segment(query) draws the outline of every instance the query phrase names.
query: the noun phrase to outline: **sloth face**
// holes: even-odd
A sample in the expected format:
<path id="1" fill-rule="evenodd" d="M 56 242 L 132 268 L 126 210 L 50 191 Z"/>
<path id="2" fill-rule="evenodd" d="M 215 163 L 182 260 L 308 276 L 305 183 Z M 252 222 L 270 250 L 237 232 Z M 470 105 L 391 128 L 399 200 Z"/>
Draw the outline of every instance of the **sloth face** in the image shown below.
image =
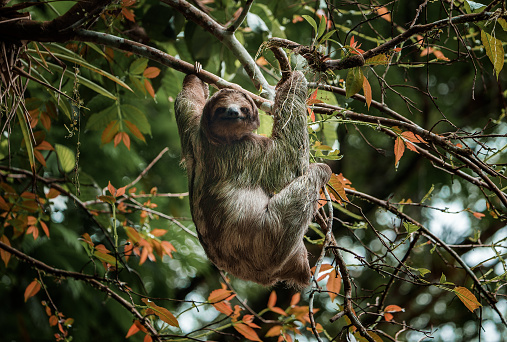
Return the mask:
<path id="1" fill-rule="evenodd" d="M 252 99 L 246 95 L 238 91 L 230 90 L 221 90 L 211 98 L 206 105 L 203 115 L 206 119 L 201 123 L 208 126 L 208 132 L 211 136 L 210 138 L 219 142 L 230 142 L 240 140 L 259 127 L 259 118 L 257 109 Z"/>

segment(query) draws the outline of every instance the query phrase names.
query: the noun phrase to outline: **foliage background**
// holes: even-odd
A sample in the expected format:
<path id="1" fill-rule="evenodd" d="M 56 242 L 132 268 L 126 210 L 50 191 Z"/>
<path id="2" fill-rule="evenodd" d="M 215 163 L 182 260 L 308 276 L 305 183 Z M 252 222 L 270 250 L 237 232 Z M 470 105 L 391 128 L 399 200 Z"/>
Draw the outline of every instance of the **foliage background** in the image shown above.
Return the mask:
<path id="1" fill-rule="evenodd" d="M 196 238 L 174 223 L 174 219 L 194 232 L 188 208 L 186 175 L 180 165 L 180 145 L 172 106 L 185 74 L 140 57 L 105 46 L 70 39 L 63 42 L 29 43 L 20 57 L 20 67 L 73 98 L 71 102 L 32 80 L 22 95 L 11 88 L 3 70 L 0 193 L 4 201 L 1 234 L 19 251 L 54 268 L 111 279 L 107 286 L 138 305 L 140 312 L 147 314 L 141 295 L 170 310 L 177 317 L 180 327 L 171 327 L 154 318 L 152 324 L 170 339 L 183 340 L 186 333 L 198 339 L 231 340 L 246 338 L 212 304 L 202 304 L 224 281 L 217 270 L 208 262 Z M 453 258 L 430 238 L 408 236 L 402 220 L 372 202 L 348 195 L 349 205 L 335 207 L 334 233 L 353 280 L 354 307 L 363 324 L 385 340 L 417 340 L 432 336 L 434 341 L 498 341 L 507 333 L 504 324 Z M 493 195 L 407 149 L 395 167 L 395 138 L 357 120 L 337 122 L 317 113 L 316 120 L 328 120 L 311 133 L 313 140 L 340 150 L 341 159 L 327 158 L 334 171 L 350 180 L 355 190 L 398 205 L 398 209 L 416 220 L 457 251 L 496 299 L 497 312 L 506 315 L 505 282 L 505 206 Z M 390 64 L 362 68 L 371 86 L 372 97 L 426 129 L 449 139 L 467 133 L 481 135 L 480 140 L 464 139 L 480 159 L 493 163 L 501 174 L 490 175 L 499 188 L 504 190 L 507 141 L 505 71 L 497 75 L 486 53 L 478 25 L 467 23 L 425 33 L 423 47 L 415 34 L 399 47 Z M 123 341 L 133 323 L 133 315 L 110 296 L 82 280 L 51 275 L 37 266 L 3 254 L 0 266 L 0 334 L 5 341 L 49 340 L 72 336 L 73 341 Z M 254 1 L 244 24 L 236 32 L 237 39 L 258 62 L 269 85 L 277 84 L 280 69 L 273 55 L 260 47 L 271 37 L 284 38 L 305 46 L 315 44 L 315 31 L 303 15 L 328 18 L 333 41 L 322 42 L 323 53 L 333 60 L 343 58 L 339 44 L 350 47 L 352 35 L 365 52 L 403 31 L 418 13 L 421 24 L 448 18 L 448 13 L 465 13 L 464 4 L 440 1 L 418 5 L 403 1 L 384 2 L 308 1 Z M 92 29 L 142 42 L 187 62 L 200 62 L 207 71 L 255 93 L 259 93 L 232 51 L 170 5 L 154 0 L 111 3 L 93 24 Z M 113 256 L 107 236 L 114 237 L 111 198 L 101 198 L 110 182 L 117 189 L 132 183 L 145 170 L 133 193 L 151 196 L 117 200 L 116 209 L 120 247 L 130 238 L 126 226 L 147 234 L 157 228 L 168 231 L 161 237 L 177 250 L 144 262 L 143 257 L 131 256 L 126 267 L 107 273 L 99 256 L 83 239 L 86 232 L 95 245 L 104 244 Z M 242 303 L 231 298 L 232 306 L 238 304 L 262 315 L 253 321 L 261 327 L 255 330 L 264 341 L 278 339 L 264 335 L 276 325 L 292 335 L 297 327 L 299 341 L 314 339 L 308 322 L 293 314 L 286 317 L 267 305 L 273 290 L 277 293 L 276 307 L 289 308 L 294 292 L 280 284 L 270 289 L 231 278 L 232 287 Z M 324 338 L 344 339 L 348 322 L 344 317 L 331 324 L 328 320 L 341 311 L 342 297 L 331 300 L 322 281 L 323 292 L 314 294 L 315 320 L 325 328 Z M 8 6 L 30 13 L 35 21 L 52 20 L 72 8 L 74 2 L 56 2 L 23 7 L 21 1 L 2 2 L 0 30 L 9 16 Z M 381 314 L 366 314 L 378 302 L 398 262 L 387 250 L 399 244 L 398 259 L 408 252 L 407 267 L 392 284 L 385 303 L 403 308 L 391 322 Z M 319 90 L 318 99 L 354 112 L 383 117 L 384 113 L 354 98 Z M 303 57 L 289 51 L 292 65 L 305 70 L 308 79 L 343 87 L 350 68 L 320 74 L 307 66 Z M 228 23 L 242 5 L 239 1 L 196 2 L 220 23 Z M 470 288 L 484 306 L 471 313 L 451 290 L 455 285 Z M 315 227 L 308 232 L 309 248 L 314 264 L 322 247 L 322 236 Z M 21 127 L 29 122 L 36 141 L 31 145 L 46 161 L 30 163 L 31 148 Z M 60 320 L 64 327 L 52 325 L 46 306 L 74 321 Z M 24 97 L 30 116 L 11 112 L 15 102 Z M 25 290 L 37 278 L 43 285 L 42 290 L 27 299 Z M 455 155 L 427 148 L 454 165 L 462 165 Z M 311 292 L 308 288 L 295 308 L 307 306 Z M 6 55 L 14 40 L 12 30 L 2 45 Z M 60 196 L 52 198 L 47 195 L 51 185 L 59 187 Z M 105 77 L 104 72 L 115 75 L 131 89 Z M 391 21 L 379 15 L 379 8 L 388 9 Z M 263 131 L 269 133 L 269 118 L 263 116 Z M 33 165 L 41 178 L 35 182 L 30 171 Z M 128 338 L 135 341 L 146 338 L 143 332 Z M 427 46 L 444 54 L 423 53 Z M 44 234 L 42 221 L 49 227 L 50 239 Z M 37 194 L 41 199 L 34 200 L 23 192 Z M 67 64 L 63 78 L 59 62 Z M 330 253 L 323 263 L 334 263 Z M 55 149 L 44 149 L 43 140 Z M 124 285 L 133 291 L 127 297 Z M 33 225 L 40 234 L 35 240 Z M 423 268 L 430 272 L 418 276 Z"/>

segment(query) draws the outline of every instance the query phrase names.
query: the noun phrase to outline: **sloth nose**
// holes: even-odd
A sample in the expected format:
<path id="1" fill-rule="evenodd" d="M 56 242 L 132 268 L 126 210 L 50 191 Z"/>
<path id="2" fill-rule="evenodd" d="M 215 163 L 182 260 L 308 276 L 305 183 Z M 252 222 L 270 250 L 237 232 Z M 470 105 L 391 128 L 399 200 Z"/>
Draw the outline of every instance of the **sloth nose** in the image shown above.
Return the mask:
<path id="1" fill-rule="evenodd" d="M 226 117 L 232 119 L 241 117 L 240 116 L 240 112 L 238 108 L 234 107 L 228 107 L 225 114 Z"/>

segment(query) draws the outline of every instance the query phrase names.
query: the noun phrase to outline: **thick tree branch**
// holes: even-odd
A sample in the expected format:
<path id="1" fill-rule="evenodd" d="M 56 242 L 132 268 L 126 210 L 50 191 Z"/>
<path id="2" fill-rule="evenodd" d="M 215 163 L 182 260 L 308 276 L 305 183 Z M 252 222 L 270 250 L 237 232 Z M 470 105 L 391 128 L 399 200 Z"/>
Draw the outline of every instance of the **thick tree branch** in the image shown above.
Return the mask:
<path id="1" fill-rule="evenodd" d="M 451 25 L 467 23 L 490 20 L 494 18 L 497 14 L 493 12 L 482 12 L 462 15 L 436 21 L 432 23 L 420 25 L 414 25 L 402 33 L 377 47 L 369 50 L 361 54 L 355 54 L 339 60 L 325 59 L 324 56 L 316 51 L 315 47 L 304 46 L 286 39 L 276 38 L 272 38 L 268 41 L 270 46 L 276 46 L 286 48 L 292 50 L 307 59 L 310 66 L 318 71 L 323 72 L 327 70 L 341 70 L 365 65 L 367 60 L 376 56 L 387 53 L 415 35 L 420 35 L 432 31 L 441 29 Z"/>
<path id="2" fill-rule="evenodd" d="M 176 9 L 188 19 L 199 25 L 218 39 L 232 52 L 241 63 L 257 89 L 262 90 L 263 94 L 270 100 L 274 100 L 274 91 L 272 86 L 267 82 L 258 66 L 245 48 L 237 39 L 234 35 L 234 31 L 229 30 L 216 22 L 212 17 L 183 0 L 161 0 L 165 3 Z"/>
<path id="3" fill-rule="evenodd" d="M 103 10 L 113 2 L 113 0 L 83 0 L 78 2 L 64 14 L 50 21 L 39 22 L 29 19 L 22 19 L 14 21 L 7 21 L 0 19 L 0 37 L 6 40 L 21 40 L 47 42 L 65 42 L 73 39 L 74 35 L 74 30 L 88 22 L 92 22 L 101 14 Z"/>
<path id="4" fill-rule="evenodd" d="M 178 71 L 188 74 L 195 73 L 194 65 L 176 58 L 155 48 L 134 41 L 103 33 L 86 30 L 77 30 L 73 39 L 81 41 L 92 42 L 125 51 L 132 52 L 136 54 L 147 58 Z M 264 111 L 271 112 L 271 103 L 265 99 L 244 89 L 238 85 L 227 81 L 205 70 L 201 70 L 198 75 L 205 83 L 216 85 L 219 89 L 226 88 L 235 89 L 249 94 L 255 102 L 258 107 Z"/>

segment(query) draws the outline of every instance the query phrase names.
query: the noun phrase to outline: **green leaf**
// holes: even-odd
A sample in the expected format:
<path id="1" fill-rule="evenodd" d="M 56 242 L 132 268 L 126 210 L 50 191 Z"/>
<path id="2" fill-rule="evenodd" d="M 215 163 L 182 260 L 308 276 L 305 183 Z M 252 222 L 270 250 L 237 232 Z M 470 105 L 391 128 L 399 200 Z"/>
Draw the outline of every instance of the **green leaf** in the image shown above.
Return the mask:
<path id="1" fill-rule="evenodd" d="M 346 80 L 346 98 L 349 98 L 357 93 L 362 89 L 364 76 L 361 68 L 359 67 L 355 67 L 350 69 L 347 75 Z"/>
<path id="2" fill-rule="evenodd" d="M 487 7 L 488 6 L 468 0 L 464 2 L 465 11 L 469 14 L 472 13 L 480 13 L 483 9 Z"/>
<path id="3" fill-rule="evenodd" d="M 63 68 L 58 65 L 53 64 L 48 62 L 45 63 L 53 69 L 55 69 L 60 72 L 62 72 L 67 77 L 74 79 L 77 77 L 79 83 L 88 88 L 102 95 L 110 98 L 116 101 L 117 97 L 105 89 L 101 86 L 83 77 L 84 76 L 77 75 L 72 71 L 67 68 L 64 73 Z M 42 63 L 42 59 L 32 56 L 33 59 L 41 63 Z"/>
<path id="4" fill-rule="evenodd" d="M 325 16 L 322 15 L 320 19 L 319 27 L 318 28 L 318 32 L 316 37 L 317 39 L 323 35 L 326 29 L 327 23 Z"/>
<path id="5" fill-rule="evenodd" d="M 76 162 L 75 155 L 73 151 L 67 147 L 63 145 L 57 144 L 55 144 L 55 150 L 57 154 L 62 170 L 67 173 L 73 170 Z"/>
<path id="6" fill-rule="evenodd" d="M 425 268 L 417 268 L 417 270 L 422 277 L 424 277 L 427 273 L 431 273 L 431 271 Z"/>
<path id="7" fill-rule="evenodd" d="M 60 59 L 69 61 L 82 66 L 89 69 L 94 72 L 111 80 L 121 86 L 133 92 L 131 88 L 117 77 L 105 71 L 90 64 L 80 56 L 72 51 L 67 49 L 63 47 L 58 48 L 62 50 L 67 54 L 64 54 L 53 52 L 52 55 Z M 50 53 L 45 51 L 40 51 L 40 54 L 43 55 L 50 56 Z M 36 50 L 27 50 L 32 53 L 37 54 Z"/>
<path id="8" fill-rule="evenodd" d="M 126 104 L 120 106 L 124 121 L 127 120 L 134 124 L 140 131 L 142 133 L 151 135 L 151 127 L 147 118 L 144 112 L 135 107 L 131 105 Z"/>
<path id="9" fill-rule="evenodd" d="M 117 119 L 117 113 L 118 113 L 116 104 L 109 107 L 98 113 L 93 114 L 87 121 L 85 128 L 87 130 L 101 130 L 105 128 L 112 120 Z"/>
<path id="10" fill-rule="evenodd" d="M 441 285 L 442 284 L 446 283 L 446 278 L 445 274 L 442 273 L 440 280 Z"/>
<path id="11" fill-rule="evenodd" d="M 500 71 L 502 70 L 504 63 L 504 50 L 501 41 L 497 39 L 483 30 L 481 30 L 481 40 L 484 46 L 486 53 L 493 65 L 497 79 L 498 79 Z"/>
<path id="12" fill-rule="evenodd" d="M 314 29 L 316 33 L 318 32 L 318 28 L 316 22 L 311 16 L 307 15 L 302 15 L 302 16 Z"/>
<path id="13" fill-rule="evenodd" d="M 410 234 L 417 231 L 420 227 L 414 224 L 408 222 L 404 222 L 403 224 L 408 233 Z"/>
<path id="14" fill-rule="evenodd" d="M 16 113 L 19 121 L 23 136 L 23 139 L 25 143 L 25 147 L 26 147 L 29 160 L 32 170 L 35 170 L 35 163 L 33 146 L 32 141 L 32 136 L 30 133 L 30 128 L 23 113 L 21 109 L 16 110 Z"/>
<path id="15" fill-rule="evenodd" d="M 129 68 L 129 72 L 136 75 L 138 74 L 142 74 L 146 68 L 148 64 L 148 59 L 144 58 L 139 58 L 132 62 Z"/>
<path id="16" fill-rule="evenodd" d="M 332 30 L 330 31 L 323 36 L 322 37 L 319 41 L 321 43 L 322 43 L 328 40 L 336 31 L 337 30 Z"/>

